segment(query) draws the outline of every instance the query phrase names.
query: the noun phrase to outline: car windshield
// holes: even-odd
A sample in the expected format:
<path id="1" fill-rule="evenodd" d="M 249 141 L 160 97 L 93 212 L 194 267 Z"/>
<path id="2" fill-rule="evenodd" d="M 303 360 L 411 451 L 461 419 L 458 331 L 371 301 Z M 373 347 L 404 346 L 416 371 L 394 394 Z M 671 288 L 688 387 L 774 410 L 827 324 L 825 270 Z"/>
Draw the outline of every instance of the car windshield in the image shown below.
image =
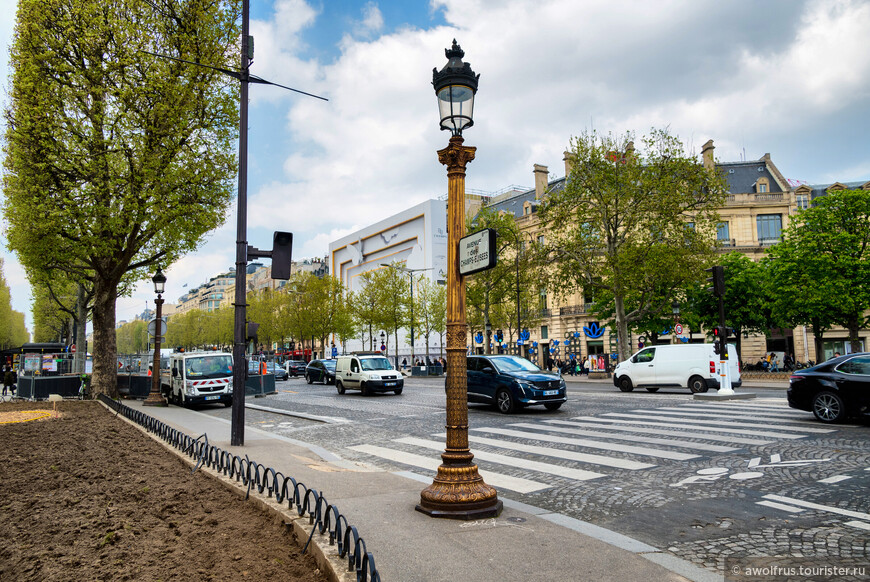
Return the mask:
<path id="1" fill-rule="evenodd" d="M 376 370 L 391 370 L 392 366 L 386 358 L 382 357 L 377 357 L 373 358 L 361 358 L 361 363 L 362 369 L 367 371 Z"/>
<path id="2" fill-rule="evenodd" d="M 327 369 L 331 370 L 335 370 L 336 366 L 336 361 L 334 360 L 323 360 L 322 363 Z"/>
<path id="3" fill-rule="evenodd" d="M 513 357 L 497 358 L 493 358 L 492 362 L 496 367 L 499 372 L 507 372 L 524 371 L 541 372 L 540 368 L 525 358 Z"/>
<path id="4" fill-rule="evenodd" d="M 232 373 L 232 356 L 228 354 L 223 355 L 212 355 L 194 358 L 188 358 L 185 363 L 187 377 L 192 378 L 215 378 L 224 377 Z"/>

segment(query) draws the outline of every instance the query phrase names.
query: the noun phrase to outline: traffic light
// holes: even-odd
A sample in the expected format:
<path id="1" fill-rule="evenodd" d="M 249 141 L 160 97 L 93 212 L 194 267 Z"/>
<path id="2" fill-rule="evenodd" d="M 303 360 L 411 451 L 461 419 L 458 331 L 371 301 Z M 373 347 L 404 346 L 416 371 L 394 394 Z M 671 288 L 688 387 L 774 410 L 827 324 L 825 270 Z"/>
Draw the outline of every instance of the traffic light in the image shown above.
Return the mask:
<path id="1" fill-rule="evenodd" d="M 496 338 L 499 343 L 503 342 L 503 331 L 500 329 L 499 328 L 496 332 Z"/>
<path id="2" fill-rule="evenodd" d="M 277 231 L 273 234 L 272 266 L 271 279 L 286 280 L 290 278 L 291 274 L 293 233 Z"/>
<path id="3" fill-rule="evenodd" d="M 724 271 L 724 266 L 714 266 L 704 270 L 711 274 L 711 276 L 707 278 L 707 282 L 712 284 L 712 287 L 707 289 L 712 292 L 715 297 L 724 297 L 725 292 Z"/>

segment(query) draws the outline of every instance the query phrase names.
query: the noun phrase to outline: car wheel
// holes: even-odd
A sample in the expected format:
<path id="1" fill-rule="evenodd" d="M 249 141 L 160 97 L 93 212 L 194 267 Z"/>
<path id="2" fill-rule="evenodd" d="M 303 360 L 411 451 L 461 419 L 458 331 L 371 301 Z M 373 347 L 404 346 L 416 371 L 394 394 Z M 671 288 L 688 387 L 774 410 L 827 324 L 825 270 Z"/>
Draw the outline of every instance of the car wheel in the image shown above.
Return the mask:
<path id="1" fill-rule="evenodd" d="M 813 412 L 816 418 L 825 423 L 837 423 L 845 419 L 846 414 L 844 401 L 838 394 L 828 391 L 824 391 L 817 394 L 813 399 Z"/>
<path id="2" fill-rule="evenodd" d="M 231 407 L 232 405 L 232 398 L 230 398 L 225 401 L 224 402 L 224 406 L 227 407 Z"/>
<path id="3" fill-rule="evenodd" d="M 369 395 L 369 391 L 367 386 L 365 382 L 360 382 L 360 387 L 361 395 L 363 396 L 367 396 Z"/>
<path id="4" fill-rule="evenodd" d="M 396 395 L 400 395 L 402 393 L 403 389 L 400 388 L 400 389 L 393 390 Z"/>
<path id="5" fill-rule="evenodd" d="M 496 395 L 496 406 L 501 413 L 508 414 L 514 412 L 516 407 L 514 399 L 510 392 L 505 389 L 500 389 Z"/>
<path id="6" fill-rule="evenodd" d="M 336 386 L 338 394 L 342 395 L 345 394 L 345 388 L 340 380 L 336 380 Z"/>
<path id="7" fill-rule="evenodd" d="M 618 379 L 618 386 L 621 392 L 631 392 L 634 388 L 630 378 L 627 376 L 623 376 Z"/>
<path id="8" fill-rule="evenodd" d="M 559 403 L 545 403 L 544 407 L 548 410 L 554 411 L 559 409 L 563 403 L 561 402 L 557 402 Z"/>
<path id="9" fill-rule="evenodd" d="M 708 388 L 706 381 L 702 377 L 698 376 L 694 376 L 689 379 L 688 386 L 692 393 L 700 393 L 707 392 Z"/>
<path id="10" fill-rule="evenodd" d="M 313 379 L 312 379 L 310 374 L 306 373 L 305 377 L 306 381 L 309 385 L 313 383 Z"/>
<path id="11" fill-rule="evenodd" d="M 648 387 L 645 389 L 649 392 L 654 393 L 658 391 L 659 389 L 659 387 Z"/>

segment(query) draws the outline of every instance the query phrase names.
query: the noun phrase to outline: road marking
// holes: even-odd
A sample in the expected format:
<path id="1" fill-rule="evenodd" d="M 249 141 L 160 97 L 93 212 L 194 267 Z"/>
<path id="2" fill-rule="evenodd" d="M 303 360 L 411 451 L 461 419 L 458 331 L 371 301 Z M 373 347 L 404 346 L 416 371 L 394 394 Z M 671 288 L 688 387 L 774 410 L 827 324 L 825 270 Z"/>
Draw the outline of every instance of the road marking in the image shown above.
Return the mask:
<path id="1" fill-rule="evenodd" d="M 691 424 L 698 424 L 712 426 L 723 426 L 745 428 L 768 428 L 770 424 L 761 424 L 741 422 L 709 420 L 691 419 L 682 417 L 678 417 L 681 422 Z M 677 419 L 673 416 L 649 414 L 609 413 L 605 413 L 602 417 L 638 418 L 636 419 L 672 421 Z M 834 432 L 834 429 L 827 429 L 811 427 L 798 427 L 789 425 L 789 430 L 822 434 Z"/>
<path id="2" fill-rule="evenodd" d="M 676 441 L 672 439 L 639 436 L 633 434 L 629 435 L 615 434 L 575 428 L 561 428 L 553 426 L 532 424 L 528 423 L 514 423 L 509 426 L 534 429 L 565 434 L 573 434 L 577 435 L 619 440 L 626 440 L 634 442 L 641 442 L 653 444 L 659 444 L 682 448 L 686 448 L 705 451 L 716 452 L 728 452 L 739 450 L 737 447 L 733 447 L 718 445 L 680 441 Z M 685 436 L 682 432 L 679 436 Z"/>
<path id="3" fill-rule="evenodd" d="M 763 496 L 767 499 L 774 501 L 779 501 L 790 504 L 811 509 L 819 510 L 864 520 L 870 521 L 870 514 L 842 509 L 835 507 L 823 505 L 783 496 L 771 494 Z"/>
<path id="4" fill-rule="evenodd" d="M 733 429 L 710 426 L 688 426 L 681 424 L 676 424 L 656 422 L 648 422 L 640 420 L 630 420 L 592 417 L 578 417 L 575 419 L 593 422 L 623 424 L 631 424 L 658 427 L 686 429 L 692 429 L 698 431 L 710 431 L 745 435 L 760 436 L 776 439 L 796 439 L 805 438 L 807 435 L 799 435 L 766 431 L 760 431 L 740 429 Z M 709 438 L 707 437 L 698 437 L 701 438 Z"/>
<path id="5" fill-rule="evenodd" d="M 700 409 L 678 409 L 680 410 L 658 408 L 654 410 L 660 414 L 672 416 L 709 418 L 713 419 L 736 420 L 750 420 L 754 419 L 759 420 L 782 423 L 808 424 L 818 426 L 818 421 L 804 420 L 808 417 L 798 418 L 793 416 L 761 414 L 738 412 L 723 414 L 718 414 Z M 642 409 L 633 411 L 640 413 L 647 412 Z"/>
<path id="6" fill-rule="evenodd" d="M 653 434 L 668 436 L 676 436 L 684 439 L 689 438 L 750 445 L 761 445 L 773 443 L 775 440 L 765 440 L 730 436 L 712 435 L 698 429 L 695 431 L 701 433 L 696 435 L 686 431 L 678 431 L 649 428 L 632 427 L 620 425 L 604 425 L 593 422 L 563 421 L 561 420 L 546 420 L 545 423 L 571 426 L 578 427 L 587 427 L 606 430 L 610 430 L 630 433 Z"/>
<path id="7" fill-rule="evenodd" d="M 853 478 L 848 475 L 835 475 L 824 479 L 818 480 L 818 483 L 833 484 L 847 480 Z"/>
<path id="8" fill-rule="evenodd" d="M 859 521 L 850 521 L 845 523 L 845 525 L 865 530 L 870 531 L 870 523 L 863 522 Z"/>
<path id="9" fill-rule="evenodd" d="M 433 458 L 372 445 L 349 446 L 350 449 L 407 465 L 415 466 L 436 472 L 441 463 L 440 459 Z M 520 493 L 529 493 L 549 488 L 551 485 L 520 478 L 479 470 L 479 473 L 487 484 Z"/>
<path id="10" fill-rule="evenodd" d="M 756 504 L 780 510 L 791 513 L 797 513 L 805 511 L 803 508 L 793 506 L 774 502 L 770 501 L 761 501 L 756 503 Z"/>
<path id="11" fill-rule="evenodd" d="M 555 475 L 582 481 L 604 477 L 604 474 L 546 463 L 482 451 L 475 450 L 473 454 L 476 459 Z M 444 443 L 411 437 L 405 437 L 395 441 L 440 451 L 444 451 Z"/>
<path id="12" fill-rule="evenodd" d="M 475 431 L 480 431 L 507 436 L 537 440 L 584 447 L 616 451 L 633 454 L 675 460 L 686 460 L 698 458 L 699 455 L 690 454 L 659 449 L 583 439 L 568 438 L 514 430 L 484 427 L 471 429 Z"/>

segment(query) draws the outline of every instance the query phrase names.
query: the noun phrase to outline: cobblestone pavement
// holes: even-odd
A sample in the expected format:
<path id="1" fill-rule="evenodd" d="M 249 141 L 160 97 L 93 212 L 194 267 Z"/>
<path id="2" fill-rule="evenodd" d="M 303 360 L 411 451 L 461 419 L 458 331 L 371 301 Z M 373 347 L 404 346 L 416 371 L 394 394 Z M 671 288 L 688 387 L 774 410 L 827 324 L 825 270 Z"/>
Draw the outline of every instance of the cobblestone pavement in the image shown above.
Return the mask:
<path id="1" fill-rule="evenodd" d="M 498 488 L 500 496 L 580 519 L 629 536 L 716 572 L 765 556 L 776 564 L 865 569 L 836 577 L 841 580 L 870 580 L 870 502 L 866 493 L 870 484 L 870 427 L 867 423 L 830 426 L 816 422 L 810 413 L 789 409 L 783 391 L 762 391 L 755 400 L 720 402 L 695 401 L 686 390 L 621 393 L 606 383 L 569 383 L 569 401 L 558 411 L 530 408 L 508 417 L 482 405 L 469 406 L 470 446 L 486 482 Z M 389 470 L 413 471 L 431 477 L 444 447 L 444 379 L 408 378 L 402 395 L 339 395 L 333 386 L 309 385 L 294 379 L 277 384 L 278 393 L 264 398 L 250 398 L 247 404 L 286 411 L 289 415 L 246 409 L 246 424 L 323 447 L 348 460 Z M 209 408 L 205 412 L 229 419 L 230 409 Z M 299 413 L 329 419 L 325 422 L 292 416 Z"/>

